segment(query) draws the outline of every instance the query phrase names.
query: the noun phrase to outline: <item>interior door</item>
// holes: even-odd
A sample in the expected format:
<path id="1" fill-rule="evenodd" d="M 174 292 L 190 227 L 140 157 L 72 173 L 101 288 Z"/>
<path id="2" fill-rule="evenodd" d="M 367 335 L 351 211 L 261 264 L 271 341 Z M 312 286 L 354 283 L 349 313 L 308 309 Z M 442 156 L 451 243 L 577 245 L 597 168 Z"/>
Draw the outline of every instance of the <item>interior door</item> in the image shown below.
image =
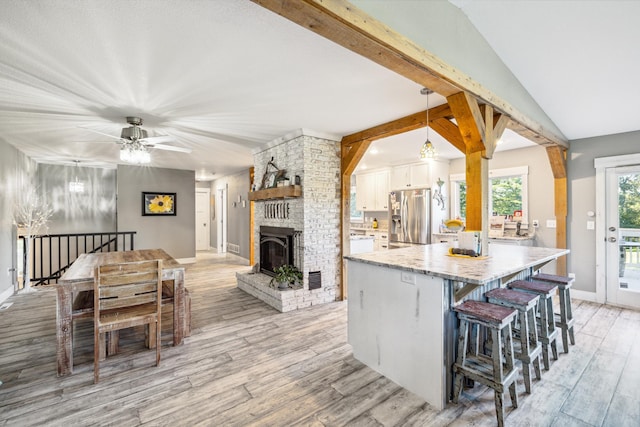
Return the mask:
<path id="1" fill-rule="evenodd" d="M 210 220 L 210 189 L 196 189 L 196 250 L 210 250 L 210 228 L 209 224 Z"/>
<path id="2" fill-rule="evenodd" d="M 606 300 L 612 304 L 636 308 L 640 308 L 640 165 L 606 168 L 606 229 L 605 233 L 606 257 Z"/>

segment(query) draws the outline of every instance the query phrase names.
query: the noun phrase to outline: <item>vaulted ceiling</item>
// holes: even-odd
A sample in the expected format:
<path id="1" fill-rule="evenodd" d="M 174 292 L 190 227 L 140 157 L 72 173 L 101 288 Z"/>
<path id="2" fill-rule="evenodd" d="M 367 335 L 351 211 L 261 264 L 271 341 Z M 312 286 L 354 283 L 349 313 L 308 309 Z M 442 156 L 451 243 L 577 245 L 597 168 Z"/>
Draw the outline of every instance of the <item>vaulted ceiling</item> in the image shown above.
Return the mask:
<path id="1" fill-rule="evenodd" d="M 420 94 L 420 86 L 247 0 L 184 1 L 124 0 L 54 0 L 43 2 L 4 0 L 0 4 L 0 138 L 40 162 L 79 162 L 83 165 L 115 165 L 118 161 L 118 141 L 105 135 L 119 136 L 127 116 L 140 116 L 150 134 L 176 137 L 169 145 L 191 148 L 191 154 L 152 149 L 152 166 L 189 169 L 221 176 L 252 166 L 252 151 L 299 128 L 338 139 L 346 135 L 426 109 L 426 98 Z M 633 79 L 640 70 L 634 44 L 640 34 L 629 20 L 640 15 L 639 2 L 614 1 L 572 2 L 517 2 L 452 0 L 469 18 L 527 90 L 568 138 L 572 139 L 640 129 L 640 118 L 630 103 L 640 95 Z M 378 142 L 385 162 L 397 163 L 414 159 L 427 134 L 424 128 Z M 432 131 L 430 137 L 445 159 L 462 155 Z M 501 150 L 531 144 L 514 134 L 507 134 Z M 393 3 L 410 11 L 417 2 L 400 0 Z M 431 107 L 445 102 L 443 98 L 433 94 L 429 100 Z"/>

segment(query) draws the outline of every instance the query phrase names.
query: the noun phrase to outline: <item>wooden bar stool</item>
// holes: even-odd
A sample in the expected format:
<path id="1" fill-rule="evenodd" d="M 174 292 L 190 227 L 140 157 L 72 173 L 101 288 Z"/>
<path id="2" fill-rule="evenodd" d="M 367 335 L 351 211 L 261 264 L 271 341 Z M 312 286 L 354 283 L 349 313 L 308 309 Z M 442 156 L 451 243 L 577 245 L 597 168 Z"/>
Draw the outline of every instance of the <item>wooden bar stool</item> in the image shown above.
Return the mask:
<path id="1" fill-rule="evenodd" d="M 557 360 L 558 356 L 557 351 L 557 339 L 558 331 L 555 327 L 555 323 L 553 313 L 553 296 L 558 286 L 547 282 L 517 280 L 508 284 L 510 288 L 520 291 L 532 293 L 541 296 L 538 305 L 539 320 L 538 325 L 539 329 L 538 333 L 539 339 L 542 344 L 542 353 L 544 366 L 545 370 L 549 370 L 549 348 L 551 348 L 553 359 Z"/>
<path id="2" fill-rule="evenodd" d="M 514 364 L 511 324 L 517 313 L 514 309 L 494 304 L 477 301 L 467 301 L 454 308 L 460 321 L 456 361 L 454 365 L 454 380 L 453 401 L 457 403 L 463 387 L 464 378 L 479 382 L 493 389 L 497 416 L 498 426 L 504 426 L 504 391 L 508 388 L 513 408 L 517 408 L 518 404 L 516 389 L 516 382 L 518 371 Z M 471 351 L 467 352 L 470 333 L 479 326 L 484 326 L 491 332 L 492 346 L 491 357 L 478 353 L 477 341 L 471 347 Z"/>
<path id="3" fill-rule="evenodd" d="M 533 363 L 536 379 L 541 380 L 540 363 L 539 359 L 542 351 L 541 345 L 537 337 L 537 333 L 535 308 L 540 298 L 537 294 L 527 293 L 504 288 L 498 288 L 485 293 L 489 303 L 493 303 L 518 310 L 519 330 L 513 330 L 514 335 L 518 338 L 520 350 L 516 349 L 514 354 L 516 359 L 522 361 L 523 371 L 523 375 L 526 392 L 531 394 L 531 373 L 530 368 Z"/>
<path id="4" fill-rule="evenodd" d="M 549 274 L 540 273 L 532 277 L 533 280 L 547 282 L 555 284 L 558 286 L 559 299 L 560 305 L 560 313 L 557 314 L 558 318 L 555 323 L 561 329 L 564 352 L 569 353 L 568 339 L 572 345 L 575 345 L 574 326 L 575 320 L 572 315 L 571 299 L 570 294 L 570 289 L 572 286 L 575 279 L 571 277 L 553 275 Z"/>

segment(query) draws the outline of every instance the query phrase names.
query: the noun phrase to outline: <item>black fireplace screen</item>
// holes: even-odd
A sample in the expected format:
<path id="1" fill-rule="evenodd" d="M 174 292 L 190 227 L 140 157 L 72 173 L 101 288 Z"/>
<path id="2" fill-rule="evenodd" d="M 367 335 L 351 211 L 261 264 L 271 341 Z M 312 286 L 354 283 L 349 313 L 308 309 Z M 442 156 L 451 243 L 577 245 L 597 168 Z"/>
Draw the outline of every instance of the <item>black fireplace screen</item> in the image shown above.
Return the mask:
<path id="1" fill-rule="evenodd" d="M 294 265 L 294 229 L 292 228 L 265 226 L 260 226 L 260 272 L 271 276 L 275 276 L 275 269 L 285 264 Z"/>

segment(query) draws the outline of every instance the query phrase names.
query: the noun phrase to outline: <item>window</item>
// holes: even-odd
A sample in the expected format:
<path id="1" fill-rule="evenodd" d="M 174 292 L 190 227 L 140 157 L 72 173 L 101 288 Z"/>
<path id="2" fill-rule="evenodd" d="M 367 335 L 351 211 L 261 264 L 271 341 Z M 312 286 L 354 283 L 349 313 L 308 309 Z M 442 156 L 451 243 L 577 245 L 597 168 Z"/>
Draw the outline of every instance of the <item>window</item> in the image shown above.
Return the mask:
<path id="1" fill-rule="evenodd" d="M 489 171 L 490 190 L 489 195 L 489 213 L 497 215 L 513 215 L 514 211 L 521 210 L 524 218 L 528 218 L 528 166 L 514 168 L 498 169 Z M 452 217 L 466 218 L 466 183 L 464 174 L 450 175 L 452 189 L 451 193 L 452 209 Z"/>
<path id="2" fill-rule="evenodd" d="M 364 218 L 363 211 L 356 210 L 356 187 L 353 183 L 350 190 L 350 218 L 351 222 L 363 222 Z M 352 183 L 355 181 L 352 176 Z"/>

